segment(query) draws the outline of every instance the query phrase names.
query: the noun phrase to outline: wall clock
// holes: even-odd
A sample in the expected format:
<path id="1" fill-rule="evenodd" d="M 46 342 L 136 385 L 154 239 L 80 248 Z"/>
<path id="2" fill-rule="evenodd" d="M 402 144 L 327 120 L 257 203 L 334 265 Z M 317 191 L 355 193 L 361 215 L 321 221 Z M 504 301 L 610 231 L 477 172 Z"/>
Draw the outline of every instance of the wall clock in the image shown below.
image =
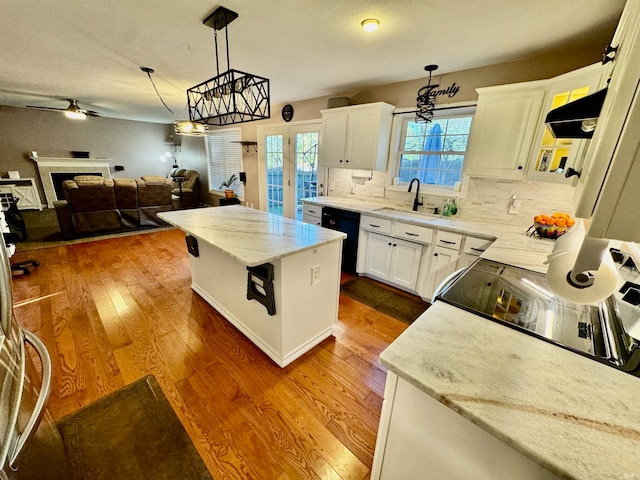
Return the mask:
<path id="1" fill-rule="evenodd" d="M 292 105 L 290 104 L 286 104 L 282 109 L 282 118 L 283 118 L 285 122 L 289 122 L 292 120 L 294 113 L 294 109 Z"/>

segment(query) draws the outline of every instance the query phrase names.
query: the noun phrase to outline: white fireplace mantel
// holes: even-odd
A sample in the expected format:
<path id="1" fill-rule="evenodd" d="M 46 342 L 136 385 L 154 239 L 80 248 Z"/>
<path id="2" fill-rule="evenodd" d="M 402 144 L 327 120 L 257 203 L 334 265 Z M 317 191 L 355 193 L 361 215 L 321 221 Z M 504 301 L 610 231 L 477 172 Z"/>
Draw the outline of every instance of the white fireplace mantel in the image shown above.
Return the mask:
<path id="1" fill-rule="evenodd" d="M 111 160 L 107 159 L 91 159 L 69 158 L 41 157 L 29 157 L 36 163 L 46 198 L 47 203 L 49 208 L 53 208 L 53 203 L 57 200 L 53 181 L 51 173 L 84 173 L 88 170 L 99 172 L 105 178 L 111 178 L 110 164 Z"/>

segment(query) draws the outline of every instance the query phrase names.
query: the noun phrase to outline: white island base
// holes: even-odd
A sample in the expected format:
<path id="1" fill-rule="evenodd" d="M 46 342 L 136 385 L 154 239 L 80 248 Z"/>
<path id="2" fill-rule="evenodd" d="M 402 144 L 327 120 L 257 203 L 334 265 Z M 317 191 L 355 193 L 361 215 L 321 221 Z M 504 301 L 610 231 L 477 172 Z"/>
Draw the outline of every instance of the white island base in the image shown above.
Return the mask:
<path id="1" fill-rule="evenodd" d="M 271 261 L 274 268 L 275 315 L 271 316 L 260 302 L 247 299 L 248 273 L 246 265 L 198 237 L 199 257 L 190 256 L 192 277 L 192 288 L 274 361 L 279 367 L 284 367 L 331 335 L 331 329 L 337 318 L 339 296 L 341 245 L 340 240 L 325 244 Z M 316 269 L 318 274 L 312 285 L 312 269 Z"/>

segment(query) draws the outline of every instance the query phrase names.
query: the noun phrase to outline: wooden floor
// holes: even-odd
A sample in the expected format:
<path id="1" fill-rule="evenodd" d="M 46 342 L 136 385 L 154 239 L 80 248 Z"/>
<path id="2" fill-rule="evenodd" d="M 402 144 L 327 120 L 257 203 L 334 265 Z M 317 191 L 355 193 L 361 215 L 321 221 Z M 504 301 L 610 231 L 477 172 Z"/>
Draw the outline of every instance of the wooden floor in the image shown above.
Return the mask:
<path id="1" fill-rule="evenodd" d="M 14 312 L 19 323 L 39 336 L 51 352 L 54 379 L 48 408 L 55 420 L 149 373 L 155 376 L 215 479 L 367 479 L 370 475 L 386 373 L 377 361 L 379 353 L 408 326 L 403 323 L 369 308 L 345 296 L 340 297 L 339 320 L 331 337 L 284 369 L 278 367 L 190 288 L 190 270 L 183 232 L 172 230 L 19 253 L 13 259 L 35 258 L 42 263 L 31 275 L 13 279 Z M 224 272 L 210 272 L 224 282 Z"/>

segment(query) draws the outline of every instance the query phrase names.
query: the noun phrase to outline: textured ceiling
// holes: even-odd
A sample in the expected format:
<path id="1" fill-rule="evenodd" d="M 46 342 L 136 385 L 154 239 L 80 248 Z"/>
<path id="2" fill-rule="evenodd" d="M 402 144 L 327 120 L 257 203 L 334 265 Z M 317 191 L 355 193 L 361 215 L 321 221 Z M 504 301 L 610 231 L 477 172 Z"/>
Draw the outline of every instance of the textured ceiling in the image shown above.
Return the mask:
<path id="1" fill-rule="evenodd" d="M 424 64 L 439 64 L 439 74 L 526 58 L 542 51 L 596 44 L 607 45 L 624 6 L 624 0 L 320 0 L 228 0 L 222 5 L 240 14 L 228 27 L 231 67 L 270 78 L 272 105 L 328 95 L 354 93 L 371 86 L 425 77 Z M 65 98 L 77 98 L 82 108 L 96 110 L 106 117 L 169 123 L 178 118 L 187 118 L 185 89 L 216 75 L 213 31 L 201 23 L 220 4 L 199 0 L 0 0 L 0 104 L 22 107 L 32 105 L 66 108 Z M 161 94 L 176 116 L 165 110 L 140 66 L 155 68 L 153 77 Z M 361 30 L 360 20 L 374 16 L 382 22 L 378 31 L 370 35 Z M 224 42 L 219 38 L 219 51 L 224 59 Z M 226 61 L 222 60 L 219 71 L 226 71 Z"/>

